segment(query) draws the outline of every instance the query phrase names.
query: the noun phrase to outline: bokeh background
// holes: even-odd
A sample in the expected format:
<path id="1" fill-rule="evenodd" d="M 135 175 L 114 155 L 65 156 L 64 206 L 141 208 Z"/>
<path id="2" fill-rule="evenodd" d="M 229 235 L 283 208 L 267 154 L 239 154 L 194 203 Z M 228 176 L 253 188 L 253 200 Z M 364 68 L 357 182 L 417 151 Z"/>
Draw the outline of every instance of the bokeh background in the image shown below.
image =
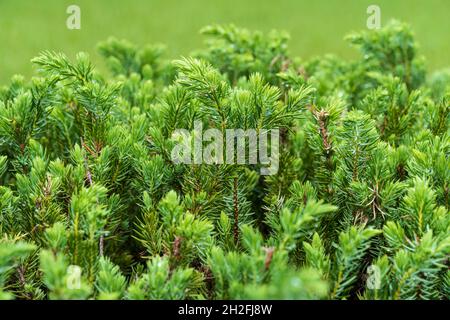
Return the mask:
<path id="1" fill-rule="evenodd" d="M 199 34 L 200 28 L 208 24 L 217 23 L 225 24 L 230 23 L 251 29 L 266 31 L 273 29 L 286 30 L 291 36 L 289 47 L 292 55 L 304 58 L 330 53 L 351 59 L 358 53 L 343 40 L 344 36 L 350 32 L 366 28 L 367 15 L 366 10 L 370 4 L 380 5 L 382 25 L 394 18 L 410 23 L 420 44 L 420 51 L 426 58 L 429 71 L 450 67 L 450 0 L 248 0 L 47 0 L 0 0 L 0 83 L 4 85 L 13 74 L 31 75 L 33 71 L 30 59 L 45 49 L 66 52 L 71 58 L 79 51 L 87 51 L 98 68 L 104 71 L 104 66 L 96 50 L 96 43 L 111 36 L 127 39 L 139 45 L 150 43 L 164 43 L 167 47 L 167 54 L 169 58 L 187 54 L 203 45 L 204 37 Z M 81 30 L 70 30 L 66 28 L 67 6 L 75 4 L 81 8 Z"/>

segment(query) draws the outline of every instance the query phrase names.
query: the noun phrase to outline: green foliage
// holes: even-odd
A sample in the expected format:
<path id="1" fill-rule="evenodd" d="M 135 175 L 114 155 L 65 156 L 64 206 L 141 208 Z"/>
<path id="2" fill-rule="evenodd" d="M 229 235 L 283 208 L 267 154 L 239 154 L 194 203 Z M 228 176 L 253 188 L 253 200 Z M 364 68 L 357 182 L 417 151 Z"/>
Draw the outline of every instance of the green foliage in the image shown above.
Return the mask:
<path id="1" fill-rule="evenodd" d="M 335 285 L 331 297 L 334 298 L 347 298 L 349 290 L 357 279 L 361 267 L 363 267 L 362 260 L 370 245 L 368 240 L 381 232 L 370 228 L 360 229 L 352 226 L 348 231 L 340 234 L 339 238 L 339 242 L 336 246 L 336 264 L 334 277 L 335 279 Z"/>
<path id="2" fill-rule="evenodd" d="M 126 279 L 121 273 L 119 267 L 115 265 L 107 258 L 101 257 L 98 262 L 98 268 L 96 281 L 95 285 L 97 289 L 99 294 L 97 299 L 104 299 L 108 300 L 115 299 L 119 299 L 123 297 L 125 291 L 126 285 Z"/>
<path id="3" fill-rule="evenodd" d="M 405 83 L 408 88 L 416 88 L 421 85 L 424 80 L 425 71 L 422 65 L 423 63 L 421 58 L 417 56 L 417 46 L 410 28 L 405 24 L 397 21 L 393 21 L 385 28 L 377 32 L 363 32 L 348 36 L 348 40 L 354 45 L 359 48 L 369 69 L 372 69 L 381 72 L 388 72 L 401 79 Z"/>
<path id="4" fill-rule="evenodd" d="M 49 290 L 48 299 L 85 299 L 91 294 L 91 289 L 84 278 L 77 278 L 80 276 L 78 272 L 77 266 L 73 266 L 70 269 L 67 259 L 64 254 L 55 254 L 48 250 L 42 250 L 40 253 L 40 267 L 42 274 L 42 281 Z"/>
<path id="5" fill-rule="evenodd" d="M 233 25 L 225 26 L 216 25 L 202 28 L 201 33 L 211 37 L 207 44 L 208 48 L 207 52 L 200 52 L 199 56 L 213 63 L 219 70 L 219 71 L 227 76 L 231 83 L 235 83 L 242 77 L 247 77 L 254 73 L 259 73 L 263 75 L 265 79 L 272 83 L 277 81 L 276 74 L 279 70 L 287 68 L 291 62 L 288 57 L 287 46 L 287 41 L 290 37 L 285 33 L 273 31 L 266 36 L 259 32 L 251 32 L 245 29 L 240 29 Z"/>
<path id="6" fill-rule="evenodd" d="M 408 26 L 395 22 L 382 29 L 353 34 L 348 39 L 361 50 L 362 58 L 350 62 L 331 55 L 303 61 L 289 57 L 286 34 L 274 32 L 268 35 L 231 26 L 213 26 L 202 29 L 211 39 L 206 49 L 172 62 L 164 59 L 162 46 L 137 47 L 130 43 L 111 38 L 98 46 L 113 74 L 107 78 L 96 73 L 86 54 L 80 53 L 73 62 L 62 53 L 44 52 L 33 60 L 40 75 L 28 82 L 18 75 L 0 93 L 0 299 L 450 299 L 450 231 L 449 196 L 450 166 L 449 78 L 444 70 L 425 81 L 424 68 L 411 32 Z M 177 163 L 171 159 L 173 149 L 183 136 L 176 129 L 185 129 L 189 145 L 197 143 L 199 123 L 205 130 L 214 129 L 223 134 L 229 129 L 255 130 L 258 134 L 273 129 L 279 129 L 279 146 L 266 151 L 279 151 L 277 174 L 263 176 L 260 163 L 249 163 L 252 150 L 244 155 L 244 163 Z M 250 145 L 249 138 L 235 144 Z"/>
<path id="7" fill-rule="evenodd" d="M 11 270 L 22 258 L 22 260 L 29 254 L 37 248 L 33 245 L 22 241 L 15 241 L 7 239 L 2 239 L 0 243 L 0 285 L 3 287 Z"/>
<path id="8" fill-rule="evenodd" d="M 190 268 L 173 270 L 170 270 L 169 262 L 167 258 L 163 258 L 156 256 L 148 262 L 148 271 L 130 284 L 127 295 L 129 299 L 139 300 L 146 299 L 186 299 L 189 295 L 190 287 L 195 284 L 194 270 Z"/>

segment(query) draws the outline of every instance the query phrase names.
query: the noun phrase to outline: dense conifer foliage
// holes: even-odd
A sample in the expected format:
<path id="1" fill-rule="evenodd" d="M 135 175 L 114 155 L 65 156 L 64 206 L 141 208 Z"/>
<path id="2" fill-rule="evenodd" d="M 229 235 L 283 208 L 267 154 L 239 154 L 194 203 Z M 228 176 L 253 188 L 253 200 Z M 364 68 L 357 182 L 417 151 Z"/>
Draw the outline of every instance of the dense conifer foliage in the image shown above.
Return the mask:
<path id="1" fill-rule="evenodd" d="M 85 53 L 71 59 L 61 53 L 44 52 L 31 61 L 36 67 L 36 76 L 29 80 L 17 75 L 0 90 L 0 299 L 448 299 L 450 295 L 450 217 L 449 213 L 450 153 L 450 72 L 442 71 L 428 76 L 409 26 L 394 21 L 383 29 L 352 34 L 346 38 L 361 53 L 359 59 L 348 61 L 329 55 L 305 61 L 289 56 L 286 33 L 261 34 L 232 26 L 210 26 L 203 29 L 208 45 L 189 56 L 172 61 L 165 58 L 163 46 L 136 46 L 126 41 L 108 39 L 97 47 L 112 72 L 108 75 L 98 74 Z M 224 133 L 227 129 L 280 130 L 277 173 L 261 174 L 261 163 L 174 163 L 171 154 L 180 137 L 173 134 L 178 128 L 192 132 L 196 122 Z"/>

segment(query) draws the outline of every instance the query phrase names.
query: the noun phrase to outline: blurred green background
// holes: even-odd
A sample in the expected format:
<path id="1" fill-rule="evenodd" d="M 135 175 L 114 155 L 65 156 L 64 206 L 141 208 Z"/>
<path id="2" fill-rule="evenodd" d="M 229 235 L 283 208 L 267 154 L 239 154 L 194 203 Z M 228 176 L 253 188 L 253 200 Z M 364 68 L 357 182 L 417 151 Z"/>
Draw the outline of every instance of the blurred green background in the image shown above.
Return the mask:
<path id="1" fill-rule="evenodd" d="M 175 57 L 181 54 L 187 54 L 202 45 L 204 39 L 198 32 L 201 27 L 213 23 L 233 23 L 239 26 L 266 31 L 273 29 L 286 30 L 292 35 L 289 44 L 291 54 L 305 58 L 318 54 L 333 53 L 348 58 L 356 57 L 357 53 L 342 38 L 349 32 L 366 28 L 367 15 L 366 10 L 370 4 L 380 5 L 382 25 L 392 18 L 396 18 L 411 24 L 420 45 L 420 52 L 426 56 L 428 69 L 432 71 L 440 68 L 449 67 L 450 39 L 449 35 L 450 25 L 450 0 L 275 0 L 271 1 L 259 0 L 72 0 L 0 0 L 0 83 L 5 83 L 12 75 L 17 73 L 30 76 L 33 71 L 30 59 L 45 49 L 65 52 L 72 58 L 77 51 L 85 51 L 89 53 L 97 67 L 103 70 L 104 66 L 95 49 L 96 43 L 110 36 L 127 39 L 138 44 L 155 43 L 164 43 L 168 49 L 168 57 Z M 66 28 L 67 6 L 75 4 L 81 8 L 81 30 L 70 30 Z"/>

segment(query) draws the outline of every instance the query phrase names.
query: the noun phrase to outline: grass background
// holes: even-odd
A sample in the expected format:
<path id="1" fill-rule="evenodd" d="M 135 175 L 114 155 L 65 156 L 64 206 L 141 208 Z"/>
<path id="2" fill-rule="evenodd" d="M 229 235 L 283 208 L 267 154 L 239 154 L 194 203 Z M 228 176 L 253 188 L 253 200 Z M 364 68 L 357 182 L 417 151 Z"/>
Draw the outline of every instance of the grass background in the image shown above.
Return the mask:
<path id="1" fill-rule="evenodd" d="M 6 83 L 11 76 L 18 73 L 30 76 L 33 71 L 30 60 L 41 51 L 46 49 L 64 52 L 72 57 L 79 51 L 85 51 L 89 53 L 97 67 L 103 70 L 104 66 L 95 48 L 98 42 L 110 36 L 127 39 L 138 44 L 155 43 L 164 43 L 168 49 L 167 57 L 175 57 L 181 54 L 187 54 L 202 45 L 204 39 L 198 32 L 201 27 L 213 23 L 233 23 L 239 26 L 266 31 L 273 29 L 286 30 L 292 35 L 289 44 L 291 54 L 305 58 L 318 54 L 333 53 L 348 58 L 356 57 L 357 53 L 342 39 L 348 32 L 366 28 L 367 8 L 370 4 L 380 5 L 382 25 L 392 18 L 400 19 L 411 24 L 420 45 L 420 52 L 426 56 L 428 69 L 432 71 L 440 68 L 449 67 L 450 39 L 450 1 L 446 0 L 248 0 L 60 0 L 0 0 L 0 83 Z M 71 3 L 81 7 L 81 30 L 66 29 L 67 8 Z"/>

